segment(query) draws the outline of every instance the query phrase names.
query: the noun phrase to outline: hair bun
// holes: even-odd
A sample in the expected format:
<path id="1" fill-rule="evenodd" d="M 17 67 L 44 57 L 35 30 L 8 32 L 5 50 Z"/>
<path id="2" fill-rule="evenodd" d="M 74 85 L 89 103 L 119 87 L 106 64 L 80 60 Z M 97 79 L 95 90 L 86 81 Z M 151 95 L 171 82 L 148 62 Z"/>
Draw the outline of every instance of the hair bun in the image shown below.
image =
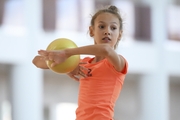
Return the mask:
<path id="1" fill-rule="evenodd" d="M 108 9 L 114 12 L 118 13 L 118 8 L 115 6 L 112 5 L 108 7 Z"/>

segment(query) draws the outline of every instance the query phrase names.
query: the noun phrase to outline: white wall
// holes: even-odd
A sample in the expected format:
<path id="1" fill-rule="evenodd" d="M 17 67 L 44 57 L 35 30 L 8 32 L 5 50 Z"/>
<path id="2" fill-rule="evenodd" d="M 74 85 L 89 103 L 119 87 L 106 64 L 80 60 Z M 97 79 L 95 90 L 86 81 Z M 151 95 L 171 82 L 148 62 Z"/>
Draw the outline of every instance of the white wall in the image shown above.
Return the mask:
<path id="1" fill-rule="evenodd" d="M 74 41 L 79 46 L 85 45 L 93 43 L 93 40 L 88 35 L 86 30 L 83 32 L 59 30 L 51 33 L 45 33 L 41 27 L 41 0 L 26 0 L 20 3 L 18 1 L 20 7 L 24 8 L 22 13 L 20 8 L 19 15 L 24 18 L 24 23 L 18 22 L 23 26 L 17 26 L 15 21 L 13 25 L 7 24 L 8 20 L 1 26 L 0 27 L 0 88 L 0 107 L 3 100 L 11 100 L 13 120 L 43 120 L 43 108 L 44 106 L 53 111 L 54 110 L 53 105 L 62 102 L 76 103 L 78 95 L 78 83 L 69 79 L 67 76 L 55 74 L 51 71 L 43 71 L 32 65 L 31 61 L 36 54 L 38 49 L 45 49 L 50 42 L 55 39 L 61 37 L 66 37 Z M 128 60 L 129 66 L 129 71 L 122 91 L 120 97 L 117 102 L 117 105 L 115 109 L 115 120 L 123 119 L 130 120 L 146 120 L 150 119 L 157 120 L 175 120 L 180 118 L 179 114 L 175 111 L 178 111 L 180 107 L 178 103 L 179 98 L 180 68 L 180 43 L 175 41 L 163 40 L 166 35 L 164 29 L 164 22 L 160 21 L 165 17 L 161 14 L 163 12 L 161 8 L 157 9 L 159 5 L 151 4 L 153 9 L 159 10 L 153 13 L 153 30 L 157 31 L 155 34 L 153 31 L 153 42 L 149 43 L 143 42 L 137 42 L 127 35 L 120 43 L 117 52 L 123 55 Z M 157 3 L 160 4 L 165 2 L 162 0 Z M 89 23 L 82 23 L 85 26 Z M 149 86 L 149 83 L 154 86 L 156 87 Z M 85 4 L 90 6 L 94 4 Z M 161 18 L 157 20 L 156 16 Z M 12 66 L 8 68 L 7 64 Z M 93 9 L 89 9 L 88 13 Z M 160 38 L 160 42 L 156 41 Z M 151 3 L 146 1 L 149 5 Z M 11 22 L 12 18 L 8 21 Z M 157 25 L 161 23 L 162 22 L 162 25 Z M 130 30 L 130 34 L 131 32 L 134 30 Z M 8 89 L 10 85 L 11 89 Z"/>

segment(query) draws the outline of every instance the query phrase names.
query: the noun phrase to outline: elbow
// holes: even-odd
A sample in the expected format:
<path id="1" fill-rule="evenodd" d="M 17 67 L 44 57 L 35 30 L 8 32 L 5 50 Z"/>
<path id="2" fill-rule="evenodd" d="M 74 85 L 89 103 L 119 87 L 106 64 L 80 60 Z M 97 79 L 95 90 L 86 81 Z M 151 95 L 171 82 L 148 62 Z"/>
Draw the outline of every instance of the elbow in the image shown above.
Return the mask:
<path id="1" fill-rule="evenodd" d="M 35 59 L 33 59 L 32 62 L 32 64 L 36 65 L 35 64 Z"/>
<path id="2" fill-rule="evenodd" d="M 33 64 L 36 65 L 37 59 L 36 61 L 37 57 L 37 55 L 32 61 Z"/>
<path id="3" fill-rule="evenodd" d="M 39 68 L 38 63 L 38 56 L 34 57 L 34 59 L 32 60 L 32 64 L 33 64 L 38 68 Z"/>
<path id="4" fill-rule="evenodd" d="M 38 56 L 34 57 L 34 59 L 32 61 L 33 64 L 38 68 L 45 69 L 49 69 L 45 61 L 43 60 L 42 59 L 40 56 Z"/>

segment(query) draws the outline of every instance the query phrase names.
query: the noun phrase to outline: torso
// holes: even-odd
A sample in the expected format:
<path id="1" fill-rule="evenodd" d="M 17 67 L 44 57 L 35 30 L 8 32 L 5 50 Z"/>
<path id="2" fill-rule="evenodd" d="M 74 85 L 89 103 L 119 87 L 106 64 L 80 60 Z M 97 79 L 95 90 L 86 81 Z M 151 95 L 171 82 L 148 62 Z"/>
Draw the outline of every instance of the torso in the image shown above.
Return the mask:
<path id="1" fill-rule="evenodd" d="M 85 62 L 89 62 L 83 66 L 91 70 L 89 71 L 90 76 L 86 78 L 82 78 L 80 81 L 79 92 L 78 107 L 76 111 L 77 119 L 75 120 L 113 120 L 114 112 L 114 106 L 117 99 L 121 90 L 124 81 L 125 75 L 125 74 L 116 71 L 113 66 L 109 63 L 107 59 L 104 59 L 97 62 L 95 61 L 93 62 L 94 59 L 90 58 L 86 58 L 82 61 Z"/>

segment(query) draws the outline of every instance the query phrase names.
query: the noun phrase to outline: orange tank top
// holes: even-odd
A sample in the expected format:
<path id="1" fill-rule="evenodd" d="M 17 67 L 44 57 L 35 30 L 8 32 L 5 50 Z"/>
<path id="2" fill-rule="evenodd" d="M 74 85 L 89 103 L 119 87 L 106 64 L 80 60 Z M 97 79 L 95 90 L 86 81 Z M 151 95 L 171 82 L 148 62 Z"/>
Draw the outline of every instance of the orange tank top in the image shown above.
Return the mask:
<path id="1" fill-rule="evenodd" d="M 83 78 L 80 79 L 78 102 L 78 107 L 76 110 L 76 120 L 113 120 L 115 103 L 120 93 L 127 71 L 128 66 L 127 61 L 125 67 L 122 72 L 120 72 L 116 71 L 112 64 L 106 59 L 104 59 L 96 63 L 92 63 L 90 62 L 94 59 L 92 58 L 87 57 L 82 60 L 82 62 L 87 62 L 87 64 L 85 64 L 81 65 L 89 69 L 89 77 Z"/>

